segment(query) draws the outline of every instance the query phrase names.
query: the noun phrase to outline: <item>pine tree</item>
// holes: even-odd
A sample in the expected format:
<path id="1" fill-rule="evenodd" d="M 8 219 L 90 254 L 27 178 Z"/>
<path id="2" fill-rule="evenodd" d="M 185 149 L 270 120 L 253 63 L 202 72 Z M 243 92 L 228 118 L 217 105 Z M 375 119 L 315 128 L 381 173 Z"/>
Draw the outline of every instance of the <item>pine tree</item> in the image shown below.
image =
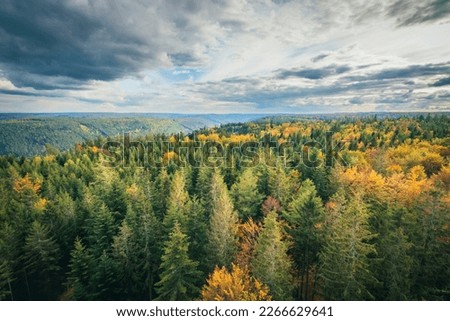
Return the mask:
<path id="1" fill-rule="evenodd" d="M 259 193 L 257 186 L 258 180 L 256 176 L 251 169 L 246 169 L 239 177 L 237 182 L 232 186 L 232 195 L 234 200 L 234 204 L 238 211 L 240 218 L 245 221 L 249 218 L 258 218 L 260 213 L 260 208 L 263 197 L 263 195 Z"/>
<path id="2" fill-rule="evenodd" d="M 204 241 L 208 239 L 208 226 L 209 221 L 204 207 L 200 200 L 195 196 L 188 204 L 189 212 L 186 225 L 187 234 L 190 240 L 189 255 L 195 261 L 199 262 L 199 270 L 203 272 L 207 275 L 209 271 L 209 263 L 207 259 L 208 255 L 208 243 Z"/>
<path id="3" fill-rule="evenodd" d="M 87 231 L 87 240 L 89 241 L 90 249 L 92 250 L 92 254 L 96 257 L 101 256 L 104 251 L 109 251 L 111 246 L 112 240 L 117 228 L 114 223 L 114 219 L 112 215 L 104 203 L 100 202 L 97 202 L 98 206 L 91 215 L 92 215 L 90 219 L 88 219 L 88 223 L 86 227 Z"/>
<path id="4" fill-rule="evenodd" d="M 54 240 L 48 236 L 48 229 L 36 221 L 32 224 L 30 233 L 28 234 L 24 248 L 24 267 L 27 277 L 32 299 L 54 299 L 58 292 L 59 280 L 59 273 L 60 268 L 59 264 L 60 254 L 58 246 Z"/>
<path id="5" fill-rule="evenodd" d="M 161 169 L 161 170 L 157 177 L 153 186 L 153 191 L 151 200 L 154 212 L 157 218 L 162 221 L 166 213 L 167 209 L 167 200 L 170 193 L 171 183 L 168 173 L 165 169 Z"/>
<path id="6" fill-rule="evenodd" d="M 153 213 L 151 205 L 147 200 L 142 199 L 143 194 L 138 193 L 132 205 L 128 206 L 127 214 L 117 236 L 114 237 L 113 246 L 113 257 L 118 265 L 121 287 L 125 295 L 130 299 L 136 300 L 153 299 L 153 287 L 156 276 L 157 269 L 159 268 L 161 252 L 160 247 L 161 232 L 160 227 L 161 225 Z"/>
<path id="7" fill-rule="evenodd" d="M 69 267 L 70 271 L 68 277 L 68 284 L 72 291 L 72 298 L 75 300 L 88 300 L 92 299 L 93 295 L 91 288 L 92 287 L 91 283 L 93 262 L 93 258 L 88 252 L 82 243 L 80 239 L 76 239 L 73 250 L 71 252 L 71 257 Z"/>
<path id="8" fill-rule="evenodd" d="M 229 267 L 234 260 L 237 249 L 237 215 L 234 210 L 228 191 L 223 181 L 221 174 L 217 170 L 213 173 L 211 188 L 212 212 L 210 220 L 209 243 L 210 258 L 212 261 L 211 267 L 216 265 Z"/>
<path id="9" fill-rule="evenodd" d="M 14 299 L 13 286 L 13 281 L 15 281 L 15 277 L 14 272 L 18 263 L 20 264 L 18 259 L 19 255 L 20 245 L 17 235 L 18 234 L 10 224 L 6 223 L 0 225 L 0 296 L 0 300 Z"/>
<path id="10" fill-rule="evenodd" d="M 292 283 L 293 279 L 291 275 L 292 269 L 292 263 L 287 253 L 288 249 L 288 244 L 284 239 L 282 227 L 282 223 L 277 220 L 277 214 L 271 211 L 264 220 L 264 227 L 257 240 L 255 257 L 252 261 L 252 265 L 253 275 L 262 282 L 269 286 L 272 297 L 276 300 L 290 300 L 292 297 Z"/>
<path id="11" fill-rule="evenodd" d="M 384 285 L 385 295 L 382 299 L 389 300 L 407 300 L 410 298 L 411 280 L 412 265 L 413 261 L 409 254 L 412 244 L 407 239 L 402 228 L 397 228 L 389 233 L 385 240 L 383 240 L 379 246 L 383 248 L 383 252 L 376 254 L 383 255 L 382 267 L 383 271 L 378 277 L 379 281 Z"/>
<path id="12" fill-rule="evenodd" d="M 180 223 L 176 222 L 170 234 L 169 239 L 165 244 L 164 251 L 162 258 L 160 280 L 156 285 L 157 286 L 158 300 L 168 300 L 173 301 L 190 300 L 198 296 L 199 290 L 195 285 L 201 274 L 197 269 L 198 263 L 189 259 L 188 252 L 189 243 L 186 235 L 181 230 Z"/>
<path id="13" fill-rule="evenodd" d="M 0 301 L 6 300 L 9 299 L 13 299 L 11 286 L 11 282 L 13 281 L 12 271 L 11 268 L 6 261 L 2 261 L 4 262 L 0 262 Z"/>
<path id="14" fill-rule="evenodd" d="M 163 223 L 165 230 L 167 234 L 171 231 L 173 227 L 175 222 L 178 221 L 184 230 L 187 219 L 189 208 L 188 204 L 189 200 L 189 196 L 186 187 L 186 182 L 184 173 L 181 169 L 174 174 L 171 185 L 169 197 L 167 201 L 167 212 L 164 218 Z"/>
<path id="15" fill-rule="evenodd" d="M 290 233 L 293 239 L 293 255 L 296 266 L 299 272 L 300 283 L 297 299 L 310 300 L 314 298 L 315 275 L 310 276 L 310 272 L 315 270 L 318 260 L 318 256 L 323 244 L 323 237 L 324 211 L 321 198 L 317 194 L 314 184 L 308 178 L 302 185 L 295 198 L 289 205 L 288 211 L 284 215 L 290 227 Z"/>
<path id="16" fill-rule="evenodd" d="M 112 259 L 111 255 L 105 250 L 96 261 L 93 269 L 92 282 L 94 286 L 93 297 L 94 300 L 117 300 L 122 298 L 120 294 L 118 280 L 118 270 L 116 262 Z"/>
<path id="17" fill-rule="evenodd" d="M 332 198 L 330 206 L 331 210 L 330 217 L 329 226 L 327 230 L 325 244 L 320 254 L 320 276 L 322 283 L 323 297 L 328 300 L 362 300 L 374 298 L 368 289 L 376 280 L 369 270 L 370 259 L 368 256 L 374 253 L 374 245 L 369 243 L 373 236 L 369 230 L 368 222 L 370 214 L 365 205 L 358 194 L 353 196 L 348 202 L 340 192 Z"/>
<path id="18" fill-rule="evenodd" d="M 279 200 L 283 208 L 284 208 L 289 204 L 296 192 L 299 187 L 300 174 L 294 169 L 288 176 L 286 173 L 285 169 L 279 166 L 275 168 L 269 168 L 269 177 L 268 181 L 270 193 L 270 195 Z"/>

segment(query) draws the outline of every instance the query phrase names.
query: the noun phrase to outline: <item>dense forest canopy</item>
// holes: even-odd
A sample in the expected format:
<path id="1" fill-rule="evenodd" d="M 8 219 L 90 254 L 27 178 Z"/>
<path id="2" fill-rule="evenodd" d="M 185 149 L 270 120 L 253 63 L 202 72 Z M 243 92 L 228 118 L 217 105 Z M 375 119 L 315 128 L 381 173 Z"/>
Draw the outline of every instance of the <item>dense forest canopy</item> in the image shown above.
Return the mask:
<path id="1" fill-rule="evenodd" d="M 446 115 L 382 118 L 375 117 L 326 119 L 271 118 L 172 135 L 151 133 L 131 141 L 126 137 L 99 137 L 76 145 L 65 153 L 49 148 L 44 155 L 29 157 L 0 156 L 0 299 L 13 300 L 309 300 L 450 300 L 450 164 L 450 118 Z"/>

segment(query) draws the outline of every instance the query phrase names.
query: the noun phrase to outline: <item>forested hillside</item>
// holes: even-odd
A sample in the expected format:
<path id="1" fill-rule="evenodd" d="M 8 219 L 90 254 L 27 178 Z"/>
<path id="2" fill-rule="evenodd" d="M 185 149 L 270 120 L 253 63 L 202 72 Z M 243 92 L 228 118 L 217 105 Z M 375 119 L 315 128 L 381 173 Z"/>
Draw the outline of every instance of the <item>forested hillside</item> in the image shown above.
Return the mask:
<path id="1" fill-rule="evenodd" d="M 250 120 L 258 118 L 258 115 L 193 115 L 171 114 L 146 114 L 82 113 L 68 113 L 66 114 L 0 114 L 0 155 L 28 156 L 43 155 L 50 148 L 65 151 L 71 148 L 76 144 L 88 140 L 92 140 L 100 136 L 105 137 L 117 135 L 127 132 L 136 137 L 151 133 L 156 134 L 189 133 L 196 129 L 212 127 L 231 122 Z"/>
<path id="2" fill-rule="evenodd" d="M 119 137 L 99 138 L 76 145 L 66 152 L 50 151 L 45 155 L 26 158 L 0 157 L 0 298 L 4 300 L 343 300 L 450 300 L 450 164 L 450 117 L 442 115 L 377 119 L 373 117 L 320 120 L 277 118 L 196 131 L 189 134 L 169 135 L 142 132 L 141 143 L 122 141 Z M 124 128 L 132 125 L 124 121 Z M 69 122 L 65 126 L 77 126 Z"/>

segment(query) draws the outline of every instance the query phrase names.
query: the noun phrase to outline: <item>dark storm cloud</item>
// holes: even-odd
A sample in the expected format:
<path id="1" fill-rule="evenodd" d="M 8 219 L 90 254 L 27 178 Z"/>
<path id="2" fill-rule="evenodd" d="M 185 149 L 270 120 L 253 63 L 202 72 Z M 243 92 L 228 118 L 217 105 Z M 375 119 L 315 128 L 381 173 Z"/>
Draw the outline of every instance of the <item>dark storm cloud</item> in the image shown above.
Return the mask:
<path id="1" fill-rule="evenodd" d="M 0 7 L 0 71 L 18 87 L 48 88 L 53 86 L 61 88 L 51 81 L 56 77 L 65 77 L 73 80 L 72 85 L 80 85 L 89 80 L 98 80 L 109 81 L 128 75 L 134 75 L 147 68 L 157 67 L 171 62 L 177 66 L 199 62 L 193 44 L 207 42 L 208 34 L 202 32 L 214 18 L 208 12 L 219 12 L 223 4 L 219 2 L 206 3 L 194 1 L 167 1 L 155 2 L 107 0 L 86 1 L 68 0 L 44 0 L 36 1 L 14 0 L 2 0 Z"/>
<path id="2" fill-rule="evenodd" d="M 400 26 L 404 26 L 435 21 L 444 18 L 450 15 L 450 0 L 428 0 L 422 1 L 400 0 L 394 2 L 388 7 L 387 12 L 388 15 L 395 18 Z"/>
<path id="3" fill-rule="evenodd" d="M 56 1 L 48 0 L 36 2 L 26 1 L 2 1 L 0 12 L 0 63 L 9 79 L 18 86 L 45 87 L 52 85 L 44 84 L 39 85 L 39 81 L 34 81 L 32 74 L 46 77 L 57 76 L 63 76 L 82 81 L 93 79 L 102 80 L 110 80 L 122 76 L 126 70 L 137 71 L 146 53 L 151 59 L 151 54 L 142 49 L 142 41 L 132 35 L 123 33 L 104 22 L 84 11 L 78 11 L 68 7 L 64 1 Z"/>

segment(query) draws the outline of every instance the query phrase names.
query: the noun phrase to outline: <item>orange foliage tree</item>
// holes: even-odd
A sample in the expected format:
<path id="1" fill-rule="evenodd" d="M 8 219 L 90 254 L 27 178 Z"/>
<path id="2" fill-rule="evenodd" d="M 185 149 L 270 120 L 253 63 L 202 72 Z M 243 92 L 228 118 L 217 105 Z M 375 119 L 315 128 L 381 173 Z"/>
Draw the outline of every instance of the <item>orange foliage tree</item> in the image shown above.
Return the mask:
<path id="1" fill-rule="evenodd" d="M 220 268 L 216 267 L 213 273 L 209 277 L 206 285 L 202 288 L 201 297 L 203 301 L 270 301 L 269 288 L 258 280 L 250 275 L 247 269 L 236 265 L 232 264 L 231 274 L 225 267 Z"/>

